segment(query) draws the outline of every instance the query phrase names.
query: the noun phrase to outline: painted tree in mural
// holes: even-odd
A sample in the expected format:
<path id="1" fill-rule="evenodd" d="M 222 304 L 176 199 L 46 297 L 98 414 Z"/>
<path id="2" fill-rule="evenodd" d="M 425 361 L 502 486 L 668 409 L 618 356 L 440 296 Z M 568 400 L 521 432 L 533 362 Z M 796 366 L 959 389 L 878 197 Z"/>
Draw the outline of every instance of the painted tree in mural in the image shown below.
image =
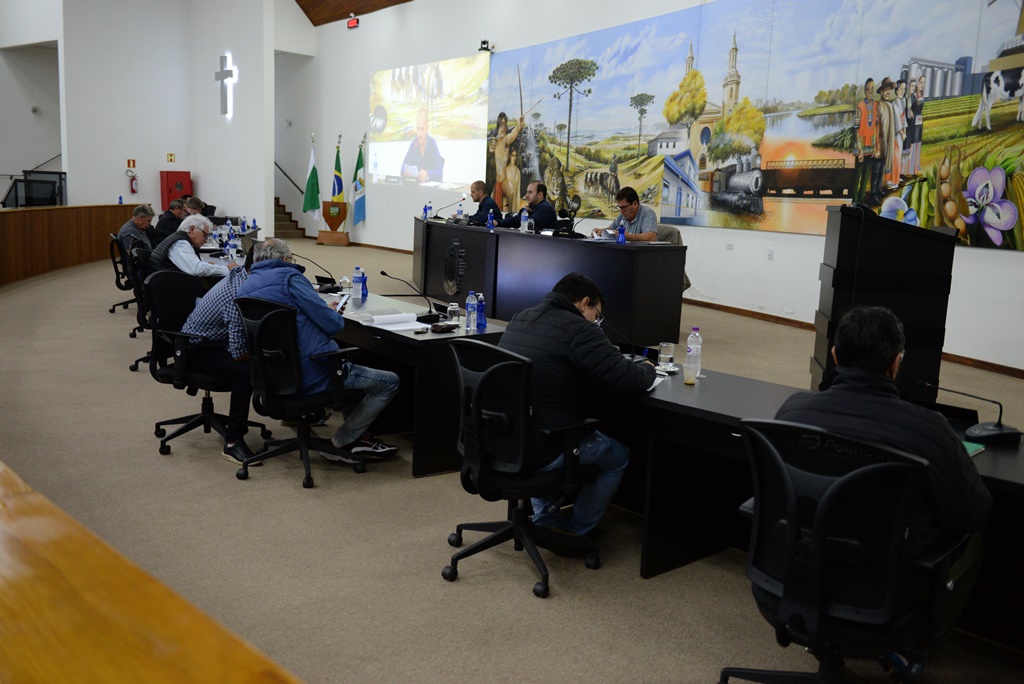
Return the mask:
<path id="1" fill-rule="evenodd" d="M 639 124 L 638 133 L 638 155 L 640 151 L 642 131 L 642 125 L 644 117 L 648 113 L 646 108 L 655 98 L 655 96 L 647 93 L 640 93 L 630 97 L 630 106 L 638 111 Z"/>
<path id="2" fill-rule="evenodd" d="M 765 127 L 764 114 L 750 102 L 749 98 L 744 97 L 729 116 L 715 124 L 714 133 L 708 147 L 708 154 L 711 160 L 721 162 L 731 157 L 744 155 L 750 152 L 752 148 L 758 148 L 764 135 Z"/>
<path id="3" fill-rule="evenodd" d="M 539 127 L 542 114 L 539 112 L 534 112 L 532 115 L 533 123 L 533 127 L 536 131 Z"/>
<path id="4" fill-rule="evenodd" d="M 559 123 L 555 125 L 555 129 L 558 135 L 558 141 L 561 145 L 561 139 L 562 135 L 566 130 L 567 126 L 563 123 Z"/>
<path id="5" fill-rule="evenodd" d="M 584 90 L 576 86 L 592 79 L 596 74 L 598 66 L 593 60 L 571 59 L 557 66 L 549 76 L 549 82 L 565 88 L 561 93 L 557 93 L 553 96 L 558 100 L 567 93 L 569 98 L 568 125 L 568 131 L 566 139 L 566 159 L 563 171 L 568 172 L 570 167 L 571 127 L 574 94 L 578 94 L 582 97 L 587 97 L 593 90 L 589 88 Z"/>
<path id="6" fill-rule="evenodd" d="M 691 69 L 680 82 L 677 90 L 668 97 L 663 108 L 663 114 L 670 125 L 682 124 L 687 129 L 703 114 L 707 101 L 707 95 L 704 78 L 699 70 Z"/>

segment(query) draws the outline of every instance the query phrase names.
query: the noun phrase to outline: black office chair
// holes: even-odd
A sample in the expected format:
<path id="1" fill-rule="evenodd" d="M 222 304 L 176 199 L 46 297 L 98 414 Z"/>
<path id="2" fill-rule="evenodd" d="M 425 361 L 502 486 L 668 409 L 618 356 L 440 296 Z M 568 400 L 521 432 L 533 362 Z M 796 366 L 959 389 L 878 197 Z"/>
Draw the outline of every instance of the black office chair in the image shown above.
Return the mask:
<path id="1" fill-rule="evenodd" d="M 136 316 L 137 325 L 129 334 L 133 339 L 137 333 L 151 328 L 150 311 L 146 290 L 144 286 L 145 281 L 152 272 L 150 261 L 152 250 L 140 247 L 134 247 L 130 250 L 129 263 L 129 271 L 132 275 L 133 288 L 137 307 Z M 138 371 L 140 364 L 150 362 L 150 355 L 146 354 L 133 362 L 128 368 L 133 372 Z"/>
<path id="2" fill-rule="evenodd" d="M 311 425 L 321 418 L 324 407 L 352 403 L 353 397 L 362 395 L 361 391 L 345 390 L 342 385 L 344 365 L 355 349 L 347 348 L 314 356 L 312 360 L 330 365 L 332 382 L 327 391 L 301 395 L 302 380 L 295 308 L 278 303 L 258 298 L 241 298 L 234 301 L 242 317 L 250 358 L 254 395 L 254 408 L 259 414 L 280 420 L 297 422 L 296 437 L 266 443 L 264 451 L 244 461 L 236 473 L 239 480 L 248 479 L 248 467 L 254 463 L 299 450 L 304 468 L 303 488 L 313 488 L 309 456 L 310 449 L 333 454 L 343 454 L 359 461 L 352 466 L 356 473 L 366 472 L 365 462 L 356 454 L 351 454 L 334 446 L 330 439 L 322 439 L 312 434 Z"/>
<path id="3" fill-rule="evenodd" d="M 565 494 L 567 498 L 578 494 L 580 485 L 593 481 L 597 473 L 596 466 L 581 466 L 578 462 L 578 445 L 584 430 L 596 421 L 589 421 L 547 433 L 565 439 L 565 468 L 548 472 L 534 473 L 524 471 L 524 464 L 531 447 L 529 389 L 532 360 L 478 340 L 453 340 L 451 347 L 456 361 L 461 413 L 461 427 L 458 448 L 463 457 L 461 480 L 464 489 L 488 501 L 506 500 L 508 504 L 507 520 L 460 524 L 447 540 L 451 546 L 461 547 L 464 530 L 491 532 L 489 536 L 454 554 L 442 573 L 444 580 L 456 581 L 458 561 L 512 539 L 516 550 L 526 550 L 542 578 L 532 587 L 536 597 L 545 598 L 549 592 L 549 572 L 537 548 L 569 550 L 586 556 L 585 565 L 593 570 L 600 567 L 599 548 L 588 537 L 571 537 L 533 524 L 530 519 L 530 498 Z"/>
<path id="4" fill-rule="evenodd" d="M 735 668 L 722 669 L 720 683 L 735 679 L 757 682 L 843 682 L 844 658 L 878 656 L 912 646 L 931 646 L 942 642 L 949 634 L 971 588 L 980 558 L 980 535 L 974 534 L 926 558 L 908 560 L 905 545 L 911 501 L 918 491 L 928 465 L 924 459 L 883 446 L 847 439 L 817 428 L 778 421 L 742 421 L 751 456 L 754 490 L 754 517 L 747 568 L 757 606 L 763 617 L 774 626 L 777 642 L 784 647 L 793 642 L 804 646 L 818 660 L 818 672 L 781 672 Z"/>
<path id="5" fill-rule="evenodd" d="M 128 257 L 120 241 L 112 232 L 110 235 L 111 240 L 109 246 L 110 257 L 115 275 L 115 284 L 118 290 L 125 291 L 133 291 L 133 286 L 130 275 Z M 109 313 L 115 313 L 116 308 L 120 305 L 123 309 L 127 309 L 129 305 L 135 303 L 134 295 L 131 299 L 113 304 L 109 309 Z"/>
<path id="6" fill-rule="evenodd" d="M 226 439 L 225 425 L 229 420 L 227 416 L 215 412 L 211 392 L 231 392 L 231 381 L 216 376 L 189 370 L 188 357 L 190 343 L 203 340 L 202 336 L 181 333 L 181 329 L 194 308 L 199 288 L 198 279 L 194 276 L 174 271 L 159 271 L 148 276 L 144 285 L 153 328 L 152 347 L 149 357 L 149 366 L 152 377 L 162 384 L 168 384 L 193 396 L 203 390 L 201 412 L 155 423 L 154 434 L 161 439 L 159 451 L 163 456 L 171 452 L 168 442 L 181 435 L 201 427 L 207 433 L 214 431 Z M 248 426 L 260 429 L 263 439 L 273 436 L 264 424 L 249 420 Z M 164 426 L 180 425 L 175 431 L 168 435 Z"/>

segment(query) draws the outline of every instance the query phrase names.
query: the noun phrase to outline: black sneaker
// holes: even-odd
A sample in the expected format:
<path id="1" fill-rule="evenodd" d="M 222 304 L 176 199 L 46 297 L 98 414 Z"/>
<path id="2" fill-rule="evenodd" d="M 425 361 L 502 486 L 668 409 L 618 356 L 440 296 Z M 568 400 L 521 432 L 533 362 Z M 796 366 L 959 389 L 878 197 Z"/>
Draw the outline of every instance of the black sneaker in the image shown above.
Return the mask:
<path id="1" fill-rule="evenodd" d="M 386 460 L 395 456 L 399 450 L 399 446 L 389 445 L 377 439 L 358 439 L 347 447 L 348 450 L 355 454 L 359 455 L 365 459 L 376 460 Z"/>
<path id="2" fill-rule="evenodd" d="M 223 451 L 223 457 L 227 460 L 232 462 L 238 465 L 242 465 L 243 460 L 253 457 L 255 455 L 243 440 L 239 439 L 230 447 L 225 444 Z M 264 462 L 260 461 L 249 465 L 252 467 L 262 466 Z"/>

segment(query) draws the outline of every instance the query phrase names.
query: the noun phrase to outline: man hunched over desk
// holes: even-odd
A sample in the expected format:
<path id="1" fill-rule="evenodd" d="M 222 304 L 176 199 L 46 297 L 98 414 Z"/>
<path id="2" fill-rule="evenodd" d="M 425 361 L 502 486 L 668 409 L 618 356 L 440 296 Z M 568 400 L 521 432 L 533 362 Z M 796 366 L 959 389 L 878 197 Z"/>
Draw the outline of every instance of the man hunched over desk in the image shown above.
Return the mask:
<path id="1" fill-rule="evenodd" d="M 562 443 L 541 434 L 540 429 L 558 427 L 585 419 L 586 398 L 596 391 L 616 395 L 642 392 L 652 385 L 656 375 L 654 366 L 646 360 L 639 365 L 625 358 L 599 327 L 603 319 L 604 299 L 596 284 L 586 276 L 573 272 L 562 278 L 540 304 L 517 313 L 508 325 L 498 346 L 533 360 L 530 390 L 530 402 L 533 418 L 533 467 L 538 472 L 562 467 Z M 534 524 L 582 535 L 590 531 L 599 521 L 617 489 L 629 460 L 629 448 L 599 431 L 594 431 L 579 444 L 580 465 L 597 465 L 599 473 L 595 482 L 583 486 L 572 509 L 563 515 L 560 501 L 533 498 Z"/>
<path id="2" fill-rule="evenodd" d="M 269 237 L 255 248 L 252 268 L 248 279 L 239 287 L 237 296 L 262 298 L 297 308 L 298 343 L 302 356 L 300 365 L 303 382 L 302 393 L 315 393 L 327 390 L 330 371 L 329 367 L 312 360 L 312 356 L 337 350 L 339 346 L 333 337 L 345 327 L 342 313 L 332 308 L 317 294 L 304 274 L 304 267 L 295 264 L 290 246 L 283 240 Z M 343 388 L 363 391 L 365 396 L 332 436 L 333 445 L 366 458 L 383 458 L 395 455 L 399 450 L 363 434 L 399 391 L 399 379 L 396 374 L 346 362 Z M 355 459 L 323 453 L 323 458 L 355 464 Z"/>

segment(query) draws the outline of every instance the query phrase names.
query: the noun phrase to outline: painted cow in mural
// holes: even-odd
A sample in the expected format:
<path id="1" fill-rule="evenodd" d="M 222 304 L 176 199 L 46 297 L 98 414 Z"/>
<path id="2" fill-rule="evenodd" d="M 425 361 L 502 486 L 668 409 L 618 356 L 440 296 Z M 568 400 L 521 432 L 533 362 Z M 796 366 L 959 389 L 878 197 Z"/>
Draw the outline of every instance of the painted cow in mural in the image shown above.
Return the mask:
<path id="1" fill-rule="evenodd" d="M 972 127 L 980 130 L 983 116 L 986 129 L 991 130 L 990 118 L 992 106 L 997 102 L 1014 99 L 1018 99 L 1018 105 L 1016 117 L 1017 122 L 1024 121 L 1024 83 L 1022 83 L 1022 73 L 1024 66 L 986 73 L 983 80 L 981 96 L 978 108 L 972 122 Z"/>

